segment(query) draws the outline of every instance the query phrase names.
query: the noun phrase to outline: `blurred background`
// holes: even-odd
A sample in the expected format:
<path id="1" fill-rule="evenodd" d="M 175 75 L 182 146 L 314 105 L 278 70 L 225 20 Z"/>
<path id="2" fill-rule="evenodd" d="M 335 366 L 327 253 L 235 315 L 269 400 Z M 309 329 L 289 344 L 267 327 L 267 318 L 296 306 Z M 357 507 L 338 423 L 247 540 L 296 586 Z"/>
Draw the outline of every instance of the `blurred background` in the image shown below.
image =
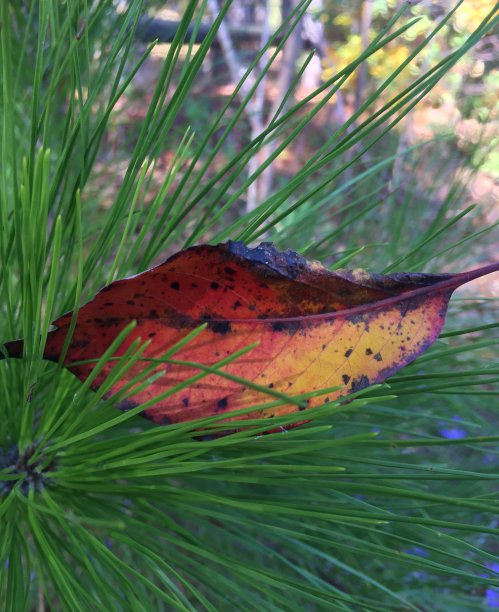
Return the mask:
<path id="1" fill-rule="evenodd" d="M 471 205 L 478 205 L 460 226 L 470 232 L 499 221 L 499 150 L 498 146 L 499 34 L 492 31 L 471 49 L 392 131 L 341 175 L 343 183 L 367 170 L 387 151 L 398 157 L 392 167 L 384 167 L 369 181 L 356 181 L 355 187 L 338 195 L 317 213 L 309 209 L 307 230 L 301 238 L 296 231 L 296 219 L 289 217 L 276 227 L 275 241 L 282 237 L 287 246 L 304 249 L 310 240 L 321 241 L 323 228 L 334 229 L 348 221 L 350 212 L 333 213 L 351 200 L 366 198 L 373 192 L 402 205 L 422 227 L 429 227 L 448 198 L 447 217 Z M 456 3 L 426 0 L 411 5 L 401 22 L 418 18 L 417 23 L 362 63 L 313 119 L 228 212 L 229 216 L 251 210 L 287 182 L 339 127 L 359 113 L 348 129 L 352 129 L 417 79 L 421 73 L 460 46 L 491 9 L 494 2 L 486 0 L 467 0 L 457 9 L 446 26 L 384 90 L 376 92 Z M 394 0 L 314 0 L 255 90 L 254 96 L 208 169 L 213 176 L 233 155 L 268 126 L 279 105 L 307 99 L 314 90 L 351 63 L 387 24 L 400 4 Z M 198 138 L 225 105 L 241 76 L 298 3 L 294 0 L 234 0 L 190 95 L 176 118 L 176 127 L 180 135 L 189 125 Z M 115 109 L 87 196 L 95 199 L 100 207 L 109 207 L 115 199 L 165 59 L 186 2 L 149 2 L 140 23 L 138 53 L 155 39 L 159 41 Z M 378 244 L 390 240 L 392 252 L 397 246 L 397 236 L 404 240 L 404 231 L 393 232 L 393 223 L 383 223 L 383 210 L 376 208 L 359 221 L 359 236 L 335 234 L 334 244 L 326 241 L 321 249 L 311 249 L 316 257 L 325 257 L 354 248 L 357 243 Z M 156 170 L 158 190 L 166 168 L 171 164 L 177 142 L 165 142 Z M 219 0 L 207 0 L 207 11 L 195 36 L 200 43 L 221 6 Z M 497 282 L 485 279 L 469 289 L 488 295 L 498 294 Z M 234 115 L 247 89 L 243 87 L 226 109 L 227 124 Z M 492 260 L 495 242 L 491 234 L 483 237 L 484 254 Z M 372 264 L 386 262 L 385 248 L 372 247 Z M 270 152 L 264 149 L 250 161 L 256 168 Z M 253 69 L 253 82 L 265 63 L 265 54 Z M 302 116 L 317 102 L 317 95 L 303 105 Z M 280 38 L 275 38 L 266 55 L 270 56 Z M 288 90 L 295 79 L 296 86 L 290 100 Z M 399 218 L 399 231 L 409 219 Z M 355 148 L 344 155 L 354 158 Z M 213 234 L 207 233 L 201 239 L 210 240 Z M 237 180 L 231 188 L 234 193 L 239 186 Z"/>

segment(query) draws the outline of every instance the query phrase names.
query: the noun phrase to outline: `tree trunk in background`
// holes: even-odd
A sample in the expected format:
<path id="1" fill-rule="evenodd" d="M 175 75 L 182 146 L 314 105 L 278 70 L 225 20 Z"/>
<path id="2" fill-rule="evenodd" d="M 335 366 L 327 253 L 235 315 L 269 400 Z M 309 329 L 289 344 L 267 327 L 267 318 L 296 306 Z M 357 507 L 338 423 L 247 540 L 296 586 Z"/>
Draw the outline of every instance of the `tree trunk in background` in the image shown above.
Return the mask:
<path id="1" fill-rule="evenodd" d="M 264 77 L 258 87 L 254 94 L 253 111 L 253 115 L 250 119 L 251 129 L 251 139 L 256 139 L 269 124 L 264 115 L 266 78 Z M 247 212 L 255 209 L 258 204 L 266 199 L 266 195 L 262 193 L 264 175 L 273 175 L 272 165 L 266 171 L 248 186 L 246 208 Z M 264 145 L 257 153 L 250 158 L 248 165 L 248 176 L 253 175 L 263 163 L 267 157 L 265 150 L 268 145 Z M 260 48 L 263 48 L 268 41 L 270 33 L 268 9 L 267 2 L 265 2 L 263 18 Z M 265 63 L 265 55 L 260 60 L 258 67 L 260 74 Z M 269 181 L 272 182 L 272 176 Z"/>
<path id="2" fill-rule="evenodd" d="M 276 97 L 262 130 L 269 126 L 272 120 L 277 119 L 276 115 L 284 97 L 291 86 L 296 73 L 296 67 L 297 61 L 303 49 L 303 41 L 302 37 L 303 25 L 301 20 L 291 33 L 281 53 L 281 59 L 279 75 L 276 85 Z M 272 164 L 260 175 L 255 183 L 253 192 L 248 191 L 247 211 L 251 211 L 260 203 L 266 200 L 272 191 L 274 176 L 274 164 Z M 262 165 L 265 160 L 276 150 L 277 140 L 272 140 L 264 145 L 255 158 L 255 169 Z M 282 0 L 282 21 L 284 22 L 298 5 L 298 0 Z"/>
<path id="3" fill-rule="evenodd" d="M 323 8 L 323 0 L 312 0 L 303 19 L 303 29 L 301 35 L 302 41 L 307 41 L 307 46 L 314 49 L 315 53 L 305 70 L 301 79 L 301 86 L 305 93 L 309 93 L 315 90 L 320 85 L 322 78 L 322 59 L 325 55 L 325 46 L 324 28 L 323 24 L 320 20 L 315 18 L 314 15 L 322 12 Z"/>
<path id="4" fill-rule="evenodd" d="M 265 113 L 266 78 L 262 79 L 246 108 L 246 114 L 250 127 L 250 139 L 258 137 L 276 118 L 279 107 L 295 79 L 297 62 L 304 47 L 304 40 L 317 51 L 308 66 L 302 78 L 301 86 L 309 91 L 314 90 L 320 84 L 322 71 L 321 58 L 325 51 L 323 24 L 307 12 L 291 33 L 282 50 L 279 65 L 279 74 L 274 88 L 275 96 L 269 112 Z M 240 29 L 242 20 L 248 28 L 254 29 L 255 23 L 246 23 L 247 19 L 258 20 L 261 49 L 267 43 L 270 35 L 268 0 L 256 3 L 240 0 L 234 3 L 230 20 L 232 29 Z M 222 23 L 218 33 L 218 41 L 233 82 L 237 83 L 246 69 L 236 51 L 233 37 L 226 23 Z M 248 188 L 246 211 L 251 211 L 267 199 L 273 188 L 274 174 L 274 167 L 272 163 Z M 248 165 L 248 176 L 253 175 L 273 153 L 277 145 L 277 141 L 273 140 L 264 144 L 256 155 L 252 157 Z M 281 22 L 286 21 L 299 4 L 299 0 L 281 0 Z M 213 16 L 219 13 L 219 0 L 208 0 L 208 8 Z M 244 99 L 255 79 L 251 77 L 240 90 L 240 97 Z M 313 0 L 310 7 L 314 12 L 322 10 L 323 0 Z M 265 61 L 263 57 L 256 70 L 262 71 Z"/>
<path id="5" fill-rule="evenodd" d="M 276 85 L 276 96 L 269 113 L 265 114 L 265 91 L 267 78 L 263 78 L 246 107 L 246 114 L 250 128 L 250 139 L 257 138 L 269 125 L 274 118 L 284 97 L 291 86 L 296 73 L 296 62 L 303 48 L 302 31 L 302 24 L 299 23 L 285 44 L 281 55 L 279 75 Z M 234 83 L 238 82 L 246 68 L 242 66 L 233 43 L 232 37 L 226 24 L 222 23 L 217 35 L 220 46 Z M 271 164 L 248 188 L 246 207 L 248 212 L 253 210 L 268 197 L 271 191 L 274 177 L 274 168 Z M 234 6 L 236 18 L 245 19 L 249 16 L 255 19 L 260 11 L 260 36 L 259 49 L 263 48 L 268 41 L 270 33 L 268 4 L 266 0 L 257 7 L 251 3 L 252 12 L 245 11 L 247 2 L 239 2 Z M 275 150 L 276 142 L 270 141 L 263 145 L 258 153 L 252 157 L 248 165 L 248 176 L 253 175 Z M 282 0 L 282 21 L 286 20 L 298 4 L 298 0 Z M 217 0 L 208 0 L 208 7 L 212 15 L 218 14 L 219 8 Z M 254 80 L 253 76 L 240 90 L 240 97 L 245 98 Z M 262 57 L 257 70 L 262 71 L 265 63 L 265 57 Z"/>

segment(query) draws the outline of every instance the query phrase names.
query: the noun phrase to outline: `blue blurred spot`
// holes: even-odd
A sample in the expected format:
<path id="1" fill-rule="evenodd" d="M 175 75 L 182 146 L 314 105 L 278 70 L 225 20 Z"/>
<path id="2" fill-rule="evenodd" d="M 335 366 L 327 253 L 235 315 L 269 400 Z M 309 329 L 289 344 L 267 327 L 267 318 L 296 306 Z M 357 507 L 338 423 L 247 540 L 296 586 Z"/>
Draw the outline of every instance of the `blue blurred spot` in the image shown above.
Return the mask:
<path id="1" fill-rule="evenodd" d="M 419 546 L 414 546 L 403 551 L 409 554 L 425 557 L 429 557 L 429 551 Z"/>
<path id="2" fill-rule="evenodd" d="M 488 587 L 484 599 L 484 603 L 487 608 L 499 608 L 499 589 Z"/>
<path id="3" fill-rule="evenodd" d="M 486 465 L 493 464 L 497 461 L 497 457 L 495 454 L 491 453 L 485 453 L 482 458 L 482 463 Z"/>
<path id="4" fill-rule="evenodd" d="M 439 435 L 447 439 L 454 440 L 462 439 L 467 437 L 467 433 L 464 429 L 457 427 L 450 427 L 448 428 L 441 428 L 439 431 Z"/>

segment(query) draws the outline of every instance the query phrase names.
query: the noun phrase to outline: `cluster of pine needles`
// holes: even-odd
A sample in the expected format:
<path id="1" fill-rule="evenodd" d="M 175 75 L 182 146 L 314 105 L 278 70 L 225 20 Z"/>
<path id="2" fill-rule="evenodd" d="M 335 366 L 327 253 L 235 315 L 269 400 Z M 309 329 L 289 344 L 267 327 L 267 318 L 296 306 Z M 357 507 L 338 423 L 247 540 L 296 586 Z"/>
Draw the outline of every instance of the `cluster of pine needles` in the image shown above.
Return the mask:
<path id="1" fill-rule="evenodd" d="M 182 109 L 188 104 L 228 3 L 201 44 L 193 43 L 207 3 L 189 0 L 169 49 L 112 206 L 104 208 L 88 196 L 110 123 L 155 44 L 138 54 L 133 33 L 145 7 L 134 0 L 119 14 L 111 0 L 47 2 L 0 2 L 1 83 L 0 94 L 0 341 L 25 338 L 24 359 L 0 361 L 0 608 L 7 611 L 37 610 L 467 610 L 476 609 L 497 593 L 497 563 L 492 543 L 497 536 L 497 440 L 492 421 L 499 372 L 494 301 L 457 298 L 451 304 L 446 331 L 431 350 L 384 385 L 356 395 L 349 404 L 333 402 L 314 412 L 308 425 L 287 430 L 293 416 L 272 423 L 282 431 L 264 436 L 270 422 L 254 420 L 251 429 L 201 442 L 195 438 L 200 426 L 217 428 L 216 419 L 157 428 L 134 412 L 119 413 L 103 387 L 96 394 L 57 364 L 42 360 L 44 342 L 52 319 L 84 303 L 109 281 L 143 270 L 170 253 L 198 242 L 267 240 L 339 266 L 365 267 L 373 271 L 460 271 L 480 261 L 492 228 L 477 227 L 478 208 L 462 208 L 463 188 L 457 181 L 436 205 L 444 165 L 438 141 L 397 151 L 395 128 L 464 55 L 498 23 L 497 5 L 461 46 L 427 67 L 403 90 L 396 89 L 397 77 L 417 60 L 418 53 L 444 32 L 452 10 L 421 41 L 405 62 L 366 100 L 346 124 L 332 130 L 291 180 L 282 183 L 254 210 L 245 212 L 242 201 L 249 185 L 303 133 L 362 62 L 413 25 L 403 6 L 356 60 L 303 100 L 292 102 L 298 74 L 281 108 L 262 134 L 227 157 L 223 155 L 233 132 L 245 124 L 245 106 L 309 3 L 303 0 L 244 75 L 252 87 L 244 102 L 234 93 L 197 134 L 182 122 Z M 409 172 L 424 162 L 434 170 L 432 192 L 421 194 Z M 386 193 L 386 180 L 403 155 L 406 190 Z M 151 187 L 164 146 L 175 152 L 158 190 Z M 272 140 L 275 144 L 265 165 L 248 177 L 248 161 Z"/>

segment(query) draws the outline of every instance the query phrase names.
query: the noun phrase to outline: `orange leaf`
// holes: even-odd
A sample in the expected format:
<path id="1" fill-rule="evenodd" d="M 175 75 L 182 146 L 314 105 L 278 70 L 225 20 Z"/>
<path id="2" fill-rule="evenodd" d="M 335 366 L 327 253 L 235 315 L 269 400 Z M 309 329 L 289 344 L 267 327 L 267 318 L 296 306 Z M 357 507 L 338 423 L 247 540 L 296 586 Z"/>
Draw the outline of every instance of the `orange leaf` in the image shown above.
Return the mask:
<path id="1" fill-rule="evenodd" d="M 315 406 L 383 381 L 416 358 L 436 340 L 443 326 L 448 302 L 455 288 L 475 278 L 499 269 L 499 263 L 462 274 L 422 274 L 404 273 L 382 276 L 359 270 L 331 272 L 318 263 L 308 261 L 292 251 L 280 252 L 267 242 L 253 249 L 235 241 L 216 246 L 197 246 L 178 253 L 159 266 L 133 277 L 113 282 L 79 310 L 76 327 L 64 361 L 65 366 L 83 381 L 91 374 L 96 362 L 72 365 L 76 362 L 100 358 L 130 321 L 137 320 L 137 325 L 114 355 L 123 355 L 136 338 L 151 341 L 142 356 L 148 358 L 160 358 L 190 331 L 207 321 L 208 327 L 174 355 L 174 360 L 192 364 L 169 363 L 156 367 L 165 373 L 143 389 L 134 392 L 117 406 L 126 410 L 148 401 L 199 372 L 192 362 L 211 366 L 235 352 L 254 343 L 256 347 L 222 368 L 232 379 L 211 373 L 184 389 L 156 402 L 144 413 L 157 424 L 178 423 L 224 412 L 227 421 L 288 414 L 306 407 L 290 404 L 234 416 L 230 412 L 270 400 L 263 392 L 246 387 L 238 378 L 290 395 L 297 395 L 333 387 L 340 387 L 328 395 L 309 398 L 306 408 Z M 54 322 L 55 330 L 48 334 L 44 357 L 56 361 L 60 358 L 73 313 L 67 313 Z M 112 386 L 112 395 L 122 389 L 150 363 L 139 362 Z M 117 363 L 109 361 L 90 386 L 97 390 Z M 22 354 L 22 340 L 5 345 L 11 357 Z"/>

